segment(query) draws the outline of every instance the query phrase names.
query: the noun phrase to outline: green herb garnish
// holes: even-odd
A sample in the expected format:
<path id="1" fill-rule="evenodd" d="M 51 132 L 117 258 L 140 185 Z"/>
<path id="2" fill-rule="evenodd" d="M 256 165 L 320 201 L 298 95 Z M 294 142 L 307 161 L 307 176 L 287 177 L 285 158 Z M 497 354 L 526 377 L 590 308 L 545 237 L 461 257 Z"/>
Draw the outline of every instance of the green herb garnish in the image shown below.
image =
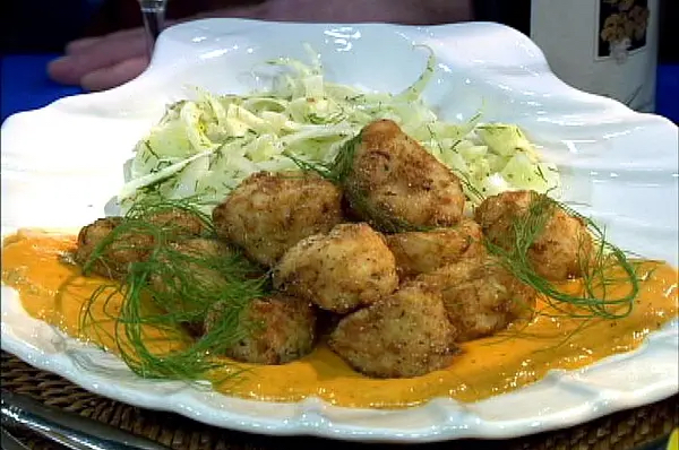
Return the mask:
<path id="1" fill-rule="evenodd" d="M 151 214 L 180 210 L 205 224 L 205 238 L 215 239 L 211 219 L 201 211 L 200 205 L 186 200 L 152 201 L 148 199 L 132 206 L 120 225 L 114 228 L 97 246 L 83 268 L 86 275 L 92 263 L 106 259 L 107 251 L 115 244 L 115 251 L 121 250 L 121 242 L 132 236 L 142 236 L 149 244 L 146 248 L 134 247 L 148 255 L 141 260 L 131 262 L 121 282 L 101 285 L 81 308 L 80 330 L 93 332 L 100 342 L 113 341 L 120 356 L 132 371 L 143 377 L 190 381 L 210 379 L 210 371 L 229 365 L 213 358 L 222 354 L 241 339 L 246 328 L 241 320 L 241 313 L 251 300 L 267 295 L 271 290 L 268 277 L 263 274 L 239 252 L 232 250 L 219 255 L 178 250 L 177 246 L 196 238 L 177 225 L 152 223 L 149 219 Z M 191 331 L 201 327 L 207 313 L 219 302 L 221 306 L 220 320 L 198 338 L 193 337 Z M 242 372 L 235 363 L 227 373 L 228 378 Z M 104 311 L 104 319 L 96 318 L 94 312 L 95 307 Z M 106 323 L 113 324 L 113 335 L 106 328 Z M 113 307 L 120 302 L 120 308 Z"/>

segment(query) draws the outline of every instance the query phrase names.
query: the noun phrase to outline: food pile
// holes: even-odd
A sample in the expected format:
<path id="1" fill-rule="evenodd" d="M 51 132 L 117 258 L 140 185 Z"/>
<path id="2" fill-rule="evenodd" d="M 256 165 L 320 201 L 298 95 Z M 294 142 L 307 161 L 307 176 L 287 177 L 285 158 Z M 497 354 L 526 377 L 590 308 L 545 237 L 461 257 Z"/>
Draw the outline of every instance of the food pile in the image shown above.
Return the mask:
<path id="1" fill-rule="evenodd" d="M 528 320 L 534 315 L 537 293 L 527 274 L 554 282 L 582 276 L 590 267 L 595 244 L 583 219 L 570 213 L 544 194 L 526 190 L 507 191 L 485 198 L 471 215 L 465 213 L 464 181 L 391 120 L 375 120 L 341 148 L 331 165 L 316 164 L 293 158 L 298 170 L 256 172 L 243 180 L 207 215 L 180 202 L 164 208 L 133 207 L 125 216 L 100 219 L 80 231 L 75 259 L 84 269 L 146 292 L 145 297 L 163 311 L 156 313 L 182 325 L 207 352 L 223 354 L 237 361 L 259 364 L 284 364 L 309 354 L 322 341 L 357 371 L 375 378 L 413 377 L 454 365 L 459 343 L 484 337 L 504 329 L 513 321 Z"/>
<path id="2" fill-rule="evenodd" d="M 206 200 L 220 201 L 245 179 L 259 171 L 278 172 L 298 169 L 290 154 L 314 163 L 330 163 L 348 142 L 370 123 L 384 119 L 394 121 L 404 132 L 417 141 L 434 157 L 467 181 L 463 186 L 469 198 L 469 210 L 478 200 L 476 191 L 488 196 L 508 190 L 528 189 L 543 193 L 560 188 L 560 177 L 556 166 L 540 157 L 538 150 L 516 124 L 482 123 L 484 104 L 480 103 L 480 111 L 465 121 L 447 121 L 439 118 L 437 108 L 424 102 L 423 94 L 431 82 L 437 82 L 437 61 L 432 51 L 420 77 L 400 93 L 372 92 L 327 80 L 318 54 L 308 48 L 310 64 L 289 58 L 280 58 L 267 62 L 262 69 L 274 69 L 273 75 L 253 68 L 254 79 L 272 79 L 271 87 L 258 89 L 246 95 L 219 95 L 199 89 L 187 98 L 170 105 L 161 119 L 136 145 L 133 157 L 126 166 L 126 183 L 117 196 L 124 209 L 134 202 L 153 195 L 168 199 L 178 199 L 197 195 Z"/>

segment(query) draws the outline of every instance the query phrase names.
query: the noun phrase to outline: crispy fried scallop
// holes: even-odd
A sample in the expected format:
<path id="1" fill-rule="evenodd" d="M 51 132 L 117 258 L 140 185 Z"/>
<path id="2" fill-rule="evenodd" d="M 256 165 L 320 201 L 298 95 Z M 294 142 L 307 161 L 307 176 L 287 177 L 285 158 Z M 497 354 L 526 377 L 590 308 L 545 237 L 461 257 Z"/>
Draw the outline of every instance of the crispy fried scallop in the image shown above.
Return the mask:
<path id="1" fill-rule="evenodd" d="M 364 220 L 381 231 L 390 232 L 421 227 L 438 227 L 455 225 L 462 217 L 465 198 L 460 181 L 451 170 L 438 161 L 417 142 L 402 132 L 397 124 L 389 120 L 380 120 L 370 124 L 363 129 L 359 137 L 359 142 L 354 145 L 352 165 L 344 182 L 345 193 L 353 210 Z"/>
<path id="2" fill-rule="evenodd" d="M 208 228 L 205 222 L 198 216 L 182 209 L 178 208 L 170 208 L 156 211 L 143 216 L 142 219 L 153 225 L 164 229 L 167 234 L 175 233 L 184 236 L 199 236 L 207 234 Z"/>
<path id="3" fill-rule="evenodd" d="M 346 313 L 361 306 L 370 304 L 391 293 L 397 288 L 398 282 L 394 257 L 385 243 L 384 237 L 363 223 L 338 225 L 332 229 L 330 233 L 311 236 L 301 241 L 286 253 L 275 268 L 273 276 L 274 287 L 313 302 L 323 309 L 339 313 Z"/>
<path id="4" fill-rule="evenodd" d="M 173 208 L 168 208 L 141 215 L 132 219 L 125 217 L 108 217 L 98 219 L 93 223 L 82 228 L 79 232 L 77 243 L 77 249 L 74 256 L 75 261 L 82 266 L 88 262 L 100 243 L 106 240 L 113 231 L 122 224 L 130 225 L 127 231 L 117 232 L 115 236 L 110 237 L 111 241 L 91 263 L 90 270 L 98 275 L 119 280 L 126 274 L 130 263 L 143 261 L 147 259 L 150 251 L 154 245 L 154 239 L 152 229 L 163 233 L 169 241 L 185 239 L 207 233 L 207 224 L 197 216 L 181 209 Z"/>
<path id="5" fill-rule="evenodd" d="M 203 312 L 220 297 L 220 293 L 224 290 L 228 282 L 222 270 L 220 261 L 231 256 L 234 252 L 224 243 L 215 239 L 199 238 L 193 238 L 187 240 L 169 243 L 167 251 L 160 254 L 158 259 L 159 265 L 150 278 L 152 288 L 156 291 L 156 297 L 162 297 L 168 310 L 172 312 L 197 313 Z"/>
<path id="6" fill-rule="evenodd" d="M 404 286 L 395 293 L 368 307 L 352 313 L 342 319 L 330 336 L 329 343 L 330 348 L 356 370 L 368 376 L 380 378 L 404 378 L 420 376 L 430 372 L 448 367 L 457 351 L 454 343 L 456 332 L 448 320 L 440 294 L 426 287 L 415 283 Z"/>
<path id="7" fill-rule="evenodd" d="M 513 321 L 521 318 L 526 319 L 532 317 L 535 306 L 535 290 L 524 284 L 504 268 L 499 261 L 492 257 L 485 256 L 477 258 L 465 259 L 457 263 L 445 266 L 430 273 L 415 278 L 418 282 L 441 294 L 449 320 L 458 332 L 457 340 L 461 342 L 483 337 L 505 328 Z"/>
<path id="8" fill-rule="evenodd" d="M 182 272 L 191 274 L 191 281 L 199 285 L 203 288 L 218 285 L 223 285 L 225 282 L 224 276 L 219 270 L 219 266 L 216 260 L 230 256 L 232 252 L 224 242 L 213 239 L 203 238 L 193 238 L 187 240 L 168 243 L 169 251 L 160 257 L 161 263 L 177 265 Z"/>
<path id="9" fill-rule="evenodd" d="M 395 257 L 398 273 L 401 279 L 409 278 L 424 273 L 430 272 L 438 268 L 458 261 L 462 259 L 480 256 L 484 251 L 481 229 L 477 223 L 469 219 L 464 218 L 461 222 L 450 228 L 440 228 L 429 231 L 399 233 L 386 236 L 387 244 Z"/>
<path id="10" fill-rule="evenodd" d="M 90 262 L 89 268 L 91 272 L 104 277 L 115 279 L 121 279 L 127 272 L 130 263 L 142 261 L 148 257 L 148 253 L 153 244 L 153 239 L 148 235 L 129 233 L 120 233 L 113 236 L 109 236 L 118 226 L 122 224 L 124 219 L 120 217 L 108 217 L 99 219 L 81 229 L 78 234 L 76 251 L 74 255 L 75 261 L 82 266 Z M 111 243 L 98 251 L 98 247 L 107 239 L 111 239 Z"/>
<path id="11" fill-rule="evenodd" d="M 312 173 L 290 172 L 280 173 L 260 172 L 252 175 L 243 181 L 213 212 L 214 225 L 218 235 L 241 247 L 252 260 L 271 268 L 288 249 L 304 238 L 319 233 L 326 233 L 342 221 L 341 199 L 343 194 L 335 185 Z"/>
<path id="12" fill-rule="evenodd" d="M 557 205 L 542 195 L 532 191 L 515 191 L 502 193 L 485 199 L 475 211 L 475 220 L 481 225 L 483 233 L 491 241 L 507 249 L 515 243 L 515 223 L 523 220 L 526 224 L 528 216 L 537 219 L 543 218 L 544 228 L 539 231 L 527 252 L 528 258 L 537 274 L 548 279 L 558 281 L 582 275 L 583 263 L 589 259 L 592 251 L 592 239 L 585 224 L 581 219 L 571 216 Z"/>
<path id="13" fill-rule="evenodd" d="M 316 318 L 314 309 L 308 301 L 279 294 L 275 294 L 269 297 L 251 300 L 249 304 L 241 311 L 239 325 L 244 336 L 226 351 L 226 355 L 238 361 L 259 364 L 284 364 L 304 356 L 311 352 L 314 346 L 316 337 Z M 225 303 L 217 303 L 207 315 L 204 326 L 207 333 L 214 332 L 220 325 L 220 320 L 224 319 Z"/>

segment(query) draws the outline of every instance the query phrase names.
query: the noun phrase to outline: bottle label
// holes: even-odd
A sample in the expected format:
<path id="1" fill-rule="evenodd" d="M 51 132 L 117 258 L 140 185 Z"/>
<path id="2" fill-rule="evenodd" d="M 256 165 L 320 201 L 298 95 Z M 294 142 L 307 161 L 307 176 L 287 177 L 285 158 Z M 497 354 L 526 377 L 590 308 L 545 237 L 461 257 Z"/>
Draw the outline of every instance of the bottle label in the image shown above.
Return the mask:
<path id="1" fill-rule="evenodd" d="M 598 59 L 614 58 L 619 63 L 625 63 L 629 55 L 645 47 L 647 42 L 647 35 L 650 13 L 647 0 L 598 0 L 598 24 L 596 41 L 597 45 L 596 51 Z"/>
<path id="2" fill-rule="evenodd" d="M 658 39 L 658 0 L 581 0 L 575 1 L 553 0 L 531 1 L 531 37 L 542 50 L 553 72 L 567 83 L 581 90 L 615 99 L 638 111 L 650 112 L 654 110 L 656 70 Z"/>

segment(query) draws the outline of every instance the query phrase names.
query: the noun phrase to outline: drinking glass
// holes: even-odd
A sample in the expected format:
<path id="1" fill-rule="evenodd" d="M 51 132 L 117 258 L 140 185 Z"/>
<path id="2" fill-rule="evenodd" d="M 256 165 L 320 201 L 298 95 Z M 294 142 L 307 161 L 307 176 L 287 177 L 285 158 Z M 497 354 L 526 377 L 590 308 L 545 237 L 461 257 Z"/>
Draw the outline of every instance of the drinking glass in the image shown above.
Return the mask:
<path id="1" fill-rule="evenodd" d="M 146 33 L 147 47 L 148 58 L 151 59 L 156 39 L 163 29 L 164 24 L 167 0 L 138 0 L 143 18 L 144 25 Z"/>

